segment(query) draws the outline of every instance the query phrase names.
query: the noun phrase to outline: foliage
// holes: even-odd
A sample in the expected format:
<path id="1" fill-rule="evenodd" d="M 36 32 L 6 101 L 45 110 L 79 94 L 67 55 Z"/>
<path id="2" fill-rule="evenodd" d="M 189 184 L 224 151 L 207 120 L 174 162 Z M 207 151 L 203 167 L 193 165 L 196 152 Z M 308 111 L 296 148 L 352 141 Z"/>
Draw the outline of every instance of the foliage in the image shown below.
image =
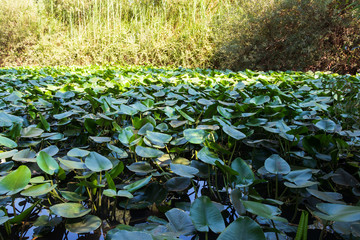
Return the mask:
<path id="1" fill-rule="evenodd" d="M 81 234 L 96 234 L 104 232 L 107 239 L 137 238 L 154 239 L 176 239 L 185 236 L 226 239 L 245 231 L 243 238 L 250 239 L 276 238 L 281 234 L 305 239 L 313 227 L 323 226 L 320 238 L 332 234 L 340 238 L 358 234 L 356 226 L 360 223 L 359 208 L 359 148 L 360 142 L 359 109 L 348 109 L 347 104 L 359 104 L 359 93 L 360 75 L 355 76 L 306 72 L 256 72 L 248 70 L 241 72 L 178 68 L 174 69 L 98 67 L 31 68 L 0 68 L 0 125 L 2 129 L 0 151 L 0 195 L 0 233 L 6 238 L 19 238 L 32 228 L 33 238 L 66 231 Z"/>

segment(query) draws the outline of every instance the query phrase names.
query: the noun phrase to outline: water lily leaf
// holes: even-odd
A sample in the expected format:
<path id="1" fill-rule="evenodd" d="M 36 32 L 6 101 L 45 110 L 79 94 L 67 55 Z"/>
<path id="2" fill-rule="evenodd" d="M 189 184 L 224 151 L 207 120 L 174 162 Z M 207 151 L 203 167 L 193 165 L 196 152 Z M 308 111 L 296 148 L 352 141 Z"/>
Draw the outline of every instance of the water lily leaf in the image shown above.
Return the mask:
<path id="1" fill-rule="evenodd" d="M 147 162 L 141 161 L 137 162 L 135 162 L 128 166 L 126 167 L 131 171 L 137 173 L 149 173 L 154 171 L 154 170 L 151 165 Z"/>
<path id="2" fill-rule="evenodd" d="M 359 185 L 359 181 L 353 176 L 347 172 L 343 169 L 342 168 L 338 168 L 334 174 L 333 173 L 332 179 L 335 183 L 340 185 L 347 186 L 355 187 L 355 186 Z"/>
<path id="3" fill-rule="evenodd" d="M 57 215 L 62 217 L 69 218 L 78 218 L 83 216 L 91 212 L 91 209 L 86 209 L 82 204 L 78 203 L 60 203 L 62 204 L 57 204 L 50 207 L 50 210 Z"/>
<path id="4" fill-rule="evenodd" d="M 315 211 L 314 214 L 319 217 L 326 220 L 344 222 L 352 222 L 359 221 L 360 219 L 360 207 L 358 206 L 354 206 L 338 204 L 326 203 L 320 203 L 315 206 L 322 212 Z"/>
<path id="5" fill-rule="evenodd" d="M 186 119 L 191 122 L 195 122 L 195 120 L 187 114 L 181 110 L 178 106 L 175 107 L 176 111 L 178 111 L 179 112 L 181 116 L 182 116 Z"/>
<path id="6" fill-rule="evenodd" d="M 236 158 L 231 164 L 231 168 L 237 172 L 239 174 L 237 175 L 236 176 L 236 182 L 237 186 L 244 187 L 248 186 L 253 183 L 253 182 L 255 179 L 254 173 L 253 172 L 249 165 L 242 159 L 240 158 Z"/>
<path id="7" fill-rule="evenodd" d="M 225 223 L 220 211 L 212 201 L 206 196 L 202 196 L 196 199 L 195 199 L 191 206 L 190 211 L 190 215 L 193 223 L 196 229 L 201 232 L 208 232 L 210 227 L 213 232 L 217 233 L 222 232 L 225 228 Z"/>
<path id="8" fill-rule="evenodd" d="M 200 144 L 204 142 L 209 134 L 205 131 L 201 129 L 187 129 L 183 131 L 184 137 L 188 142 L 195 144 Z"/>
<path id="9" fill-rule="evenodd" d="M 285 174 L 289 173 L 291 169 L 290 168 L 289 164 L 277 154 L 274 154 L 265 160 L 265 169 L 269 172 L 275 174 Z"/>
<path id="10" fill-rule="evenodd" d="M 259 225 L 254 221 L 251 218 L 241 216 L 233 222 L 219 235 L 218 240 L 227 240 L 231 239 L 244 240 L 264 240 L 266 239 L 263 231 Z"/>
<path id="11" fill-rule="evenodd" d="M 90 152 L 90 153 L 85 159 L 85 163 L 86 167 L 95 172 L 98 172 L 111 169 L 113 166 L 112 162 L 107 158 L 103 156 L 96 152 Z"/>
<path id="12" fill-rule="evenodd" d="M 334 131 L 336 127 L 336 125 L 334 121 L 328 119 L 326 120 L 321 120 L 316 123 L 315 126 L 321 130 L 323 130 L 327 132 L 334 132 Z"/>
<path id="13" fill-rule="evenodd" d="M 184 235 L 185 236 L 192 235 L 196 230 L 189 215 L 184 211 L 178 208 L 173 208 L 165 213 L 165 215 L 169 221 L 169 229 L 176 234 L 176 236 Z"/>
<path id="14" fill-rule="evenodd" d="M 124 189 L 131 193 L 147 185 L 150 181 L 152 177 L 151 175 L 146 178 L 139 180 L 124 187 Z"/>
<path id="15" fill-rule="evenodd" d="M 157 129 L 161 131 L 162 132 L 166 132 L 168 129 L 168 125 L 166 123 L 162 123 L 158 125 L 157 124 L 156 129 Z M 148 131 L 152 131 L 154 130 L 150 130 Z"/>
<path id="16" fill-rule="evenodd" d="M 226 108 L 219 106 L 217 106 L 217 110 L 220 114 L 221 115 L 225 118 L 227 119 L 231 119 L 232 117 L 231 111 L 232 112 L 234 111 L 231 109 Z"/>
<path id="17" fill-rule="evenodd" d="M 230 126 L 226 125 L 224 126 L 223 127 L 223 131 L 227 134 L 233 138 L 237 140 L 240 140 L 246 137 L 247 136 L 243 133 Z"/>
<path id="18" fill-rule="evenodd" d="M 131 137 L 134 135 L 132 129 L 130 128 L 124 128 L 126 129 L 122 129 L 119 133 L 118 137 L 121 143 L 125 145 L 125 146 L 129 146 Z"/>
<path id="19" fill-rule="evenodd" d="M 67 99 L 71 98 L 75 96 L 75 93 L 70 91 L 64 92 L 57 91 L 54 97 L 63 99 Z"/>
<path id="20" fill-rule="evenodd" d="M 123 115 L 124 114 L 132 116 L 138 113 L 138 110 L 129 106 L 122 104 L 120 106 L 120 111 Z"/>
<path id="21" fill-rule="evenodd" d="M 172 138 L 171 135 L 166 134 L 162 133 L 153 132 L 149 131 L 147 131 L 146 136 L 152 143 L 158 145 L 162 145 L 166 143 L 169 143 Z"/>
<path id="22" fill-rule="evenodd" d="M 75 148 L 71 149 L 69 152 L 68 150 L 67 156 L 74 157 L 78 157 L 82 158 L 85 157 L 90 154 L 90 151 L 85 150 L 78 148 Z"/>
<path id="23" fill-rule="evenodd" d="M 140 157 L 149 158 L 156 158 L 161 157 L 164 153 L 161 151 L 157 149 L 147 147 L 137 146 L 135 149 L 136 154 L 140 156 Z"/>
<path id="24" fill-rule="evenodd" d="M 305 188 L 315 185 L 319 184 L 319 182 L 307 181 L 303 182 L 301 182 L 297 184 L 296 183 L 284 182 L 284 185 L 290 188 Z"/>
<path id="25" fill-rule="evenodd" d="M 59 148 L 57 146 L 53 145 L 49 146 L 41 150 L 42 152 L 46 152 L 49 156 L 53 156 L 57 154 L 59 152 Z"/>
<path id="26" fill-rule="evenodd" d="M 19 161 L 32 162 L 36 162 L 35 155 L 36 157 L 36 153 L 30 149 L 25 149 L 16 153 L 12 158 L 15 161 Z"/>
<path id="27" fill-rule="evenodd" d="M 109 234 L 107 234 L 107 238 L 105 239 L 112 240 L 130 240 L 128 239 L 137 240 L 153 240 L 153 236 L 148 233 L 141 231 L 136 231 L 120 230 L 116 229 L 116 231 Z"/>
<path id="28" fill-rule="evenodd" d="M 324 201 L 332 203 L 342 203 L 337 200 L 343 199 L 342 198 L 342 194 L 334 192 L 323 192 L 313 189 L 307 188 L 306 190 L 312 195 Z"/>
<path id="29" fill-rule="evenodd" d="M 154 129 L 154 128 L 153 124 L 152 124 L 148 122 L 149 123 L 147 123 L 140 128 L 138 132 L 138 135 L 146 135 L 147 131 L 153 131 Z"/>
<path id="30" fill-rule="evenodd" d="M 109 149 L 116 153 L 116 157 L 119 158 L 126 158 L 128 157 L 128 153 L 122 149 L 110 144 L 107 144 L 108 149 Z"/>
<path id="31" fill-rule="evenodd" d="M 48 154 L 46 152 L 40 151 L 38 154 L 37 158 L 36 156 L 36 161 L 40 169 L 50 175 L 52 175 L 59 170 L 59 166 L 55 159 L 54 159 Z"/>
<path id="32" fill-rule="evenodd" d="M 284 178 L 285 179 L 296 184 L 297 185 L 301 185 L 301 184 L 306 182 L 312 177 L 312 173 L 311 169 L 301 169 L 303 170 L 298 170 L 289 172 Z"/>
<path id="33" fill-rule="evenodd" d="M 237 188 L 233 190 L 232 190 L 230 194 L 230 200 L 232 204 L 235 209 L 240 215 L 244 215 L 246 213 L 246 209 L 245 208 L 241 201 L 243 194 L 241 190 Z"/>
<path id="34" fill-rule="evenodd" d="M 87 197 L 79 195 L 79 194 L 75 192 L 65 191 L 59 191 L 60 193 L 66 200 L 71 201 L 77 202 L 86 200 L 87 198 Z"/>
<path id="35" fill-rule="evenodd" d="M 11 172 L 3 178 L 0 181 L 0 195 L 6 194 L 8 195 L 12 195 L 17 193 L 24 189 L 30 181 L 31 177 L 31 173 L 30 169 L 26 166 L 24 165 L 20 165 L 16 170 Z"/>
<path id="36" fill-rule="evenodd" d="M 17 143 L 10 139 L 6 137 L 0 136 L 0 145 L 3 146 L 10 148 L 13 148 L 17 147 Z"/>
<path id="37" fill-rule="evenodd" d="M 80 234 L 81 233 L 88 233 L 95 230 L 100 227 L 101 223 L 101 219 L 99 217 L 91 215 L 86 215 L 86 216 L 76 219 L 71 219 L 67 220 L 65 225 L 66 229 L 72 232 Z"/>
<path id="38" fill-rule="evenodd" d="M 282 214 L 281 213 L 280 209 L 274 206 L 269 205 L 257 202 L 251 201 L 246 201 L 242 200 L 243 205 L 244 205 L 247 210 L 248 211 L 254 214 L 265 218 L 287 223 L 287 220 L 284 218 L 277 216 L 278 215 Z"/>
<path id="39" fill-rule="evenodd" d="M 177 128 L 181 126 L 186 124 L 187 122 L 186 120 L 184 121 L 173 120 L 169 123 L 172 128 Z"/>
<path id="40" fill-rule="evenodd" d="M 170 167 L 173 172 L 178 175 L 184 177 L 193 178 L 195 174 L 196 174 L 200 171 L 199 170 L 193 167 L 184 165 L 182 164 L 176 164 L 170 163 Z"/>
<path id="41" fill-rule="evenodd" d="M 31 138 L 40 136 L 40 135 L 45 131 L 39 128 L 33 127 L 28 127 L 23 129 L 22 129 L 21 133 L 21 137 L 26 138 Z"/>
<path id="42" fill-rule="evenodd" d="M 268 96 L 261 95 L 259 96 L 253 97 L 249 102 L 254 104 L 257 105 L 261 105 L 270 101 L 270 97 Z"/>
<path id="43" fill-rule="evenodd" d="M 90 139 L 97 143 L 107 143 L 111 141 L 111 138 L 109 137 L 98 137 L 90 136 Z"/>
<path id="44" fill-rule="evenodd" d="M 42 183 L 44 184 L 40 184 L 32 186 L 26 189 L 21 192 L 21 195 L 26 196 L 36 197 L 39 196 L 46 194 L 56 188 L 57 185 L 56 184 L 52 185 L 49 183 Z"/>
<path id="45" fill-rule="evenodd" d="M 176 177 L 169 179 L 166 183 L 166 188 L 170 191 L 180 192 L 183 191 L 189 187 L 191 183 L 191 179 L 187 177 Z"/>
<path id="46" fill-rule="evenodd" d="M 218 157 L 215 153 L 211 152 L 209 148 L 207 147 L 203 147 L 197 154 L 197 156 L 200 160 L 204 162 L 212 165 L 216 165 L 216 163 L 214 162 L 219 161 L 222 165 L 224 164 L 222 160 L 219 158 Z"/>
<path id="47" fill-rule="evenodd" d="M 14 156 L 18 151 L 19 150 L 15 149 L 10 151 L 5 152 L 1 152 L 0 155 L 0 159 L 4 159 L 9 158 Z"/>
<path id="48" fill-rule="evenodd" d="M 43 127 L 46 131 L 50 131 L 50 125 L 44 117 L 43 115 L 39 114 L 39 116 L 41 123 Z"/>
<path id="49" fill-rule="evenodd" d="M 65 166 L 70 169 L 85 169 L 87 168 L 85 164 L 86 163 L 81 162 L 80 160 L 78 161 L 71 160 L 67 160 L 60 158 L 58 158 L 59 162 Z"/>
<path id="50" fill-rule="evenodd" d="M 14 162 L 12 161 L 7 161 L 9 162 L 4 162 L 0 164 L 0 173 L 5 173 L 9 171 L 13 168 L 14 164 Z"/>

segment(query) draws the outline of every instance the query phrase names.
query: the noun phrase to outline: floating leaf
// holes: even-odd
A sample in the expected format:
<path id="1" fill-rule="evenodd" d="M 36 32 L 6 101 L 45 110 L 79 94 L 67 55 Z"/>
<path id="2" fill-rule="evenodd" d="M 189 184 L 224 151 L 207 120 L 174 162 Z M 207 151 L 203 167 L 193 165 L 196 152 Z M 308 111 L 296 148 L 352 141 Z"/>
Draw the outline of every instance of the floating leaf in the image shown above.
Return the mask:
<path id="1" fill-rule="evenodd" d="M 24 128 L 21 132 L 21 137 L 25 138 L 29 138 L 38 137 L 45 131 L 39 128 L 33 127 L 26 127 L 28 128 Z"/>
<path id="2" fill-rule="evenodd" d="M 13 148 L 17 147 L 17 143 L 10 139 L 6 137 L 0 136 L 0 145 L 3 146 L 10 148 Z"/>
<path id="3" fill-rule="evenodd" d="M 222 160 L 214 153 L 210 151 L 208 147 L 203 147 L 197 154 L 197 156 L 200 160 L 204 162 L 212 165 L 216 165 L 215 162 L 218 161 L 222 164 L 224 164 Z"/>
<path id="4" fill-rule="evenodd" d="M 124 187 L 124 189 L 131 193 L 147 185 L 150 181 L 152 177 L 151 175 L 146 178 L 139 180 Z"/>
<path id="5" fill-rule="evenodd" d="M 184 137 L 188 142 L 195 144 L 199 144 L 203 143 L 209 134 L 205 131 L 201 129 L 187 129 L 183 131 Z"/>
<path id="6" fill-rule="evenodd" d="M 358 206 L 354 206 L 338 204 L 326 203 L 320 203 L 315 206 L 322 212 L 315 211 L 314 214 L 319 217 L 326 220 L 344 222 L 352 222 L 359 221 L 360 219 L 360 207 Z"/>
<path id="7" fill-rule="evenodd" d="M 161 151 L 153 148 L 138 146 L 135 149 L 136 154 L 140 156 L 140 157 L 149 158 L 156 158 L 161 157 L 164 153 Z"/>
<path id="8" fill-rule="evenodd" d="M 46 194 L 56 188 L 57 185 L 56 184 L 52 185 L 49 183 L 42 183 L 44 184 L 40 184 L 33 186 L 32 186 L 21 192 L 21 195 L 26 196 L 36 197 L 39 196 Z"/>
<path id="9" fill-rule="evenodd" d="M 219 235 L 218 240 L 228 240 L 232 239 L 243 240 L 264 240 L 266 239 L 264 233 L 261 228 L 256 222 L 251 219 L 247 217 L 240 216 L 240 217 L 233 222 Z"/>
<path id="10" fill-rule="evenodd" d="M 54 159 L 47 153 L 42 151 L 41 150 L 36 158 L 36 161 L 40 169 L 47 173 L 48 174 L 52 175 L 59 170 L 59 166 L 55 159 Z"/>
<path id="11" fill-rule="evenodd" d="M 194 225 L 197 230 L 201 232 L 208 232 L 210 227 L 213 232 L 217 233 L 221 232 L 225 229 L 225 225 L 224 220 L 219 210 L 211 200 L 206 196 L 202 196 L 195 199 L 191 206 L 190 211 L 190 215 Z"/>
<path id="12" fill-rule="evenodd" d="M 4 194 L 11 195 L 15 194 L 19 192 L 25 188 L 30 181 L 31 177 L 31 173 L 30 169 L 26 166 L 24 165 L 20 165 L 15 171 L 11 172 L 3 178 L 0 181 L 0 195 Z"/>
<path id="13" fill-rule="evenodd" d="M 183 177 L 193 178 L 195 174 L 196 174 L 200 171 L 199 170 L 193 167 L 184 165 L 182 164 L 175 164 L 171 163 L 170 166 L 171 170 L 176 174 Z"/>
<path id="14" fill-rule="evenodd" d="M 277 154 L 274 154 L 265 160 L 265 169 L 269 172 L 275 174 L 285 174 L 289 173 L 291 169 L 290 168 L 289 164 Z"/>
<path id="15" fill-rule="evenodd" d="M 90 154 L 86 157 L 85 162 L 86 167 L 95 172 L 98 172 L 111 169 L 113 166 L 110 160 L 107 158 L 95 152 L 90 152 Z"/>
<path id="16" fill-rule="evenodd" d="M 78 218 L 90 213 L 91 209 L 86 209 L 82 204 L 78 203 L 60 203 L 62 204 L 57 204 L 50 207 L 50 210 L 56 214 L 56 215 L 67 218 Z"/>
<path id="17" fill-rule="evenodd" d="M 81 157 L 81 158 L 85 157 L 91 153 L 89 151 L 78 148 L 74 148 L 72 149 L 69 151 L 68 151 L 67 155 L 71 157 Z"/>
<path id="18" fill-rule="evenodd" d="M 226 125 L 224 126 L 223 127 L 223 131 L 227 134 L 233 138 L 237 140 L 240 140 L 246 137 L 247 136 L 243 133 L 230 126 Z"/>

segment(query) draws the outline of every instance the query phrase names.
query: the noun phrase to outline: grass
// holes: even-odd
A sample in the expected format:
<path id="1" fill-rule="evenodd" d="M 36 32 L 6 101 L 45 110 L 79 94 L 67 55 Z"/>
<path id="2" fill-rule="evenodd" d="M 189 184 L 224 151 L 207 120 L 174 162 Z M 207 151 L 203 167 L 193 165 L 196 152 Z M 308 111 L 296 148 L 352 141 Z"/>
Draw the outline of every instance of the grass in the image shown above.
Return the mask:
<path id="1" fill-rule="evenodd" d="M 353 0 L 349 0 L 344 3 L 335 0 L 307 1 L 291 0 L 262 0 L 258 1 L 232 0 L 196 0 L 191 2 L 182 0 L 7 0 L 0 0 L 0 25 L 2 29 L 0 36 L 0 66 L 31 65 L 51 66 L 60 65 L 118 64 L 125 65 L 180 66 L 192 68 L 213 68 L 239 70 L 249 69 L 264 70 L 329 70 L 337 72 L 354 74 L 359 71 L 360 31 L 360 4 Z"/>
<path id="2" fill-rule="evenodd" d="M 10 7 L 21 14 L 20 18 L 16 17 L 16 21 L 21 20 L 19 26 L 14 26 L 14 29 L 28 28 L 23 19 L 29 18 L 32 23 L 36 25 L 36 29 L 31 29 L 37 37 L 33 45 L 19 39 L 25 47 L 24 52 L 32 52 L 31 56 L 25 58 L 14 55 L 6 49 L 2 51 L 6 58 L 5 65 L 22 64 L 51 65 L 74 65 L 114 63 L 165 65 L 181 65 L 185 67 L 201 67 L 208 66 L 210 57 L 214 47 L 213 38 L 213 24 L 215 19 L 227 14 L 230 10 L 232 1 L 204 0 L 199 0 L 191 2 L 180 0 L 171 1 L 161 0 L 136 0 L 132 1 L 114 0 L 84 0 L 70 1 L 66 0 L 58 1 L 22 1 L 17 4 L 9 0 L 1 0 L 2 10 Z M 2 25 L 11 25 L 15 20 L 8 16 L 2 16 L 3 21 Z"/>

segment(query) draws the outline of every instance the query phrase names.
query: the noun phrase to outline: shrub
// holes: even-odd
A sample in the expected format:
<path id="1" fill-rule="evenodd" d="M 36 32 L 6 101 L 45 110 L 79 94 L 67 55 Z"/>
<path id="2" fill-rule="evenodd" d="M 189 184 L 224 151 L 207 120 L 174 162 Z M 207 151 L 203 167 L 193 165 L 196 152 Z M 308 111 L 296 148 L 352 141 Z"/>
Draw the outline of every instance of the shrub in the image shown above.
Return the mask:
<path id="1" fill-rule="evenodd" d="M 243 12 L 235 11 L 222 22 L 229 22 L 223 27 L 224 31 L 217 38 L 217 50 L 214 56 L 214 64 L 219 68 L 229 68 L 235 70 L 248 68 L 262 70 L 312 70 L 319 69 L 354 73 L 359 70 L 360 50 L 360 43 L 359 18 L 355 17 L 360 5 L 357 1 L 314 0 L 279 0 L 277 1 L 264 1 L 260 3 L 251 0 L 246 4 L 242 1 L 238 2 Z"/>

